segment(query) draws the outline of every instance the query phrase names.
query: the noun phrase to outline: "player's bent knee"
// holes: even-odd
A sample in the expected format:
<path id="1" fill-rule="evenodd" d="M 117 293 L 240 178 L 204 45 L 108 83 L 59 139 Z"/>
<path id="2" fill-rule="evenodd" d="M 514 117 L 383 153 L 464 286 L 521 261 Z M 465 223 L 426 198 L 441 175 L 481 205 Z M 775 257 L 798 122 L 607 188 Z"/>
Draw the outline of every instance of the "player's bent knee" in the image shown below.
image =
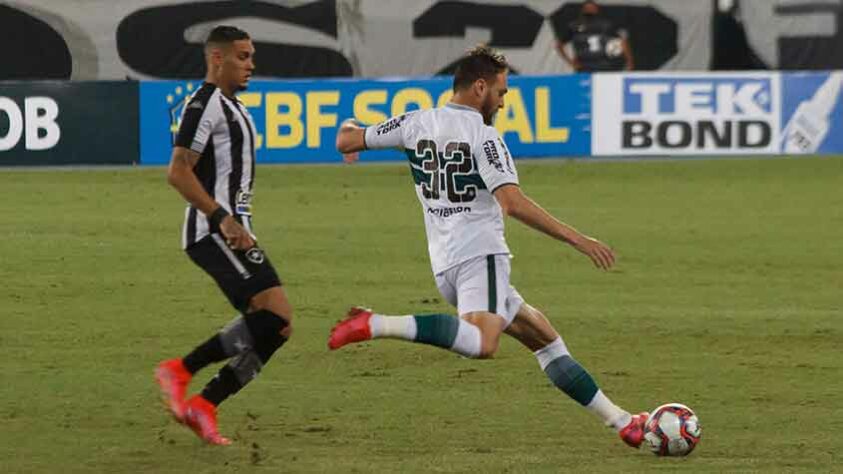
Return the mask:
<path id="1" fill-rule="evenodd" d="M 504 319 L 499 315 L 493 313 L 483 312 L 474 312 L 461 315 L 460 318 L 472 327 L 473 327 L 478 341 L 469 355 L 462 354 L 472 358 L 483 359 L 492 358 L 498 348 L 500 336 L 504 327 Z"/>
<path id="2" fill-rule="evenodd" d="M 262 291 L 252 297 L 249 303 L 249 312 L 254 312 L 262 310 L 267 310 L 274 313 L 289 323 L 293 317 L 293 307 L 287 299 L 285 294 L 281 286 L 276 286 Z"/>
<path id="3" fill-rule="evenodd" d="M 480 351 L 476 358 L 481 359 L 489 359 L 493 358 L 499 346 L 499 337 L 491 337 L 486 334 L 483 334 Z"/>
<path id="4" fill-rule="evenodd" d="M 290 334 L 291 326 L 287 319 L 283 316 L 268 310 L 259 310 L 244 315 L 244 319 L 254 341 L 254 348 L 263 363 L 266 363 L 273 354 L 278 349 L 287 341 L 288 337 L 285 333 Z"/>
<path id="5" fill-rule="evenodd" d="M 496 348 L 485 348 L 485 346 L 477 356 L 476 359 L 491 359 L 493 358 L 496 351 Z"/>

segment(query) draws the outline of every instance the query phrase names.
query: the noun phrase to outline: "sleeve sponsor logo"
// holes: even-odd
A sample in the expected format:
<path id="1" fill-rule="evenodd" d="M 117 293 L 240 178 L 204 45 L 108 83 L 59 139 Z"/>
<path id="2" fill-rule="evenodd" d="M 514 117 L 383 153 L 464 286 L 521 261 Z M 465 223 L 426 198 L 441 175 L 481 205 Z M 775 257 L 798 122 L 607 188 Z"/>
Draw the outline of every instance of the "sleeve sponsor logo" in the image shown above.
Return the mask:
<path id="1" fill-rule="evenodd" d="M 498 141 L 506 159 L 506 166 L 509 173 L 514 175 L 515 173 L 512 162 L 512 159 L 508 150 L 508 149 L 502 139 L 503 138 L 498 138 Z"/>
<path id="2" fill-rule="evenodd" d="M 376 129 L 376 135 L 382 135 L 388 133 L 400 127 L 405 119 L 406 118 L 406 114 L 399 116 L 391 119 L 378 125 Z"/>
<path id="3" fill-rule="evenodd" d="M 497 147 L 494 140 L 488 140 L 483 143 L 483 150 L 487 160 L 489 164 L 495 168 L 498 172 L 503 173 L 504 171 L 503 165 L 501 162 Z"/>
<path id="4" fill-rule="evenodd" d="M 235 202 L 236 206 L 235 210 L 236 214 L 241 215 L 252 216 L 252 201 L 253 193 L 242 189 L 239 189 L 235 197 Z"/>

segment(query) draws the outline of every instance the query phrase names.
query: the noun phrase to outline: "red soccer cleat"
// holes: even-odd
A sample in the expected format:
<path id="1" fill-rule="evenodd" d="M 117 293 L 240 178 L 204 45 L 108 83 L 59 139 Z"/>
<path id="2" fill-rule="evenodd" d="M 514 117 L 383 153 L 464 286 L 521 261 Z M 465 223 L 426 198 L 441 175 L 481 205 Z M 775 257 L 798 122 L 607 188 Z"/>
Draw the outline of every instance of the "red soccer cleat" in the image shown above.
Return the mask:
<path id="1" fill-rule="evenodd" d="M 347 344 L 369 340 L 372 338 L 369 321 L 373 314 L 371 310 L 359 307 L 352 307 L 348 312 L 345 319 L 334 326 L 329 337 L 328 345 L 331 350 L 335 350 Z"/>
<path id="2" fill-rule="evenodd" d="M 185 405 L 186 409 L 184 419 L 186 424 L 202 439 L 209 444 L 218 445 L 227 445 L 232 444 L 230 440 L 220 435 L 217 428 L 216 411 L 216 406 L 204 398 L 200 395 L 195 395 L 188 400 Z"/>
<path id="3" fill-rule="evenodd" d="M 628 445 L 634 448 L 638 448 L 642 443 L 644 439 L 644 427 L 649 417 L 649 413 L 645 412 L 642 412 L 636 415 L 632 415 L 631 421 L 623 428 L 619 431 L 620 438 Z"/>
<path id="4" fill-rule="evenodd" d="M 192 376 L 185 368 L 181 359 L 170 359 L 159 364 L 155 370 L 155 377 L 160 389 L 162 399 L 175 419 L 180 422 L 184 422 L 184 418 L 185 404 L 184 400 L 187 388 L 191 380 Z"/>

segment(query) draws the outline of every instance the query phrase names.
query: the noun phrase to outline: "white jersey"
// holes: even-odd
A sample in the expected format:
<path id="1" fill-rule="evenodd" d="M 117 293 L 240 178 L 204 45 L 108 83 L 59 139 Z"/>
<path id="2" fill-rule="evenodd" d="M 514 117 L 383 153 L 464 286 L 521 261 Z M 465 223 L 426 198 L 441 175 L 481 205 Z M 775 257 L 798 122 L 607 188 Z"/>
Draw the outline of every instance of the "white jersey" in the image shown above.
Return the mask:
<path id="1" fill-rule="evenodd" d="M 367 149 L 402 148 L 408 157 L 417 195 L 423 209 L 431 263 L 434 274 L 438 274 L 469 259 L 483 255 L 510 254 L 504 236 L 504 222 L 501 208 L 492 193 L 502 185 L 518 183 L 517 171 L 506 145 L 496 129 L 484 124 L 482 115 L 473 108 L 450 103 L 443 107 L 411 112 L 388 120 L 365 130 L 365 144 Z"/>

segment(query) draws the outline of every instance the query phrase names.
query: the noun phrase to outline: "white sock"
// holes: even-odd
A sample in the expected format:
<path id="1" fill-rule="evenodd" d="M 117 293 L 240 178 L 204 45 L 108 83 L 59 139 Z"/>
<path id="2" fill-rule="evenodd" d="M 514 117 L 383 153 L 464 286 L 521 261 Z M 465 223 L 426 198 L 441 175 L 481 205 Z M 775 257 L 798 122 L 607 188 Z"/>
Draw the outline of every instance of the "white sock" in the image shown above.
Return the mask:
<path id="1" fill-rule="evenodd" d="M 631 420 L 631 415 L 627 412 L 616 405 L 600 390 L 598 390 L 591 402 L 585 407 L 589 410 L 602 418 L 606 426 L 612 426 L 618 431 L 625 427 Z"/>
<path id="2" fill-rule="evenodd" d="M 570 354 L 564 342 L 560 336 L 548 345 L 539 350 L 534 352 L 542 370 L 545 370 L 548 364 L 557 358 Z"/>
<path id="3" fill-rule="evenodd" d="M 469 358 L 475 358 L 479 356 L 481 351 L 482 337 L 481 333 L 478 327 L 464 320 L 460 319 L 457 334 L 451 347 L 452 351 Z"/>
<path id="4" fill-rule="evenodd" d="M 389 316 L 377 314 L 373 314 L 369 321 L 370 329 L 373 338 L 391 338 L 402 339 L 412 341 L 415 339 L 417 330 L 415 318 L 411 315 L 403 316 Z"/>

